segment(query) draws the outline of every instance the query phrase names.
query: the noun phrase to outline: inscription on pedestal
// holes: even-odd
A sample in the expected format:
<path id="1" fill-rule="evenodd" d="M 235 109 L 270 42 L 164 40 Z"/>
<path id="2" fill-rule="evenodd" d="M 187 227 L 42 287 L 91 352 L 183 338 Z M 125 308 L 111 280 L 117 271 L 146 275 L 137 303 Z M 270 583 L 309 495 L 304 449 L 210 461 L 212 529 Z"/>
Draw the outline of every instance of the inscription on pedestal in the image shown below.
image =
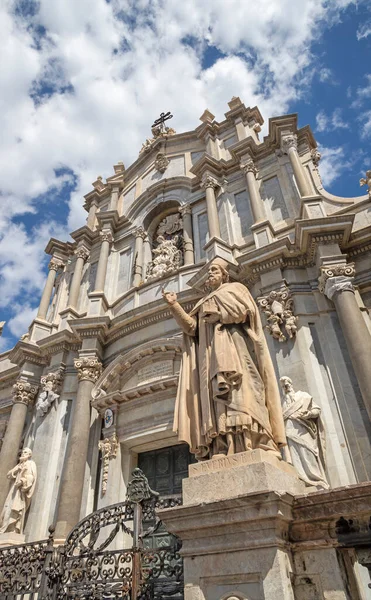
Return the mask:
<path id="1" fill-rule="evenodd" d="M 146 383 L 155 380 L 165 377 L 171 376 L 173 373 L 173 360 L 167 360 L 160 362 L 152 363 L 138 370 L 137 376 L 138 378 L 138 384 Z"/>
<path id="2" fill-rule="evenodd" d="M 189 465 L 189 476 L 191 477 L 207 473 L 209 473 L 246 465 L 264 462 L 268 462 L 276 466 L 281 470 L 293 474 L 297 477 L 296 473 L 292 466 L 280 459 L 272 453 L 258 449 L 250 451 L 236 454 L 229 456 L 225 456 L 218 458 L 214 458 L 210 460 Z"/>

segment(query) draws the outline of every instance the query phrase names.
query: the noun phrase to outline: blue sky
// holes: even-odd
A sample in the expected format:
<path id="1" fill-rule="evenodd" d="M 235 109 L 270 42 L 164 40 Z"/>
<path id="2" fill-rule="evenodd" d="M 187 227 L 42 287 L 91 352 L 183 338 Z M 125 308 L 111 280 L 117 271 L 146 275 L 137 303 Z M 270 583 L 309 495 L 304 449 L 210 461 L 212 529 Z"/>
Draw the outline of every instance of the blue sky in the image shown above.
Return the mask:
<path id="1" fill-rule="evenodd" d="M 175 114 L 171 125 L 179 132 L 195 128 L 204 109 L 209 108 L 220 121 L 232 96 L 240 96 L 247 106 L 258 105 L 266 121 L 273 115 L 298 112 L 300 126 L 310 124 L 322 152 L 321 170 L 325 189 L 342 197 L 364 194 L 358 180 L 371 165 L 370 155 L 371 127 L 371 0 L 257 0 L 253 3 L 237 0 L 109 0 L 48 0 L 5 0 L 0 9 L 0 38 L 2 62 L 0 73 L 0 115 L 2 132 L 0 186 L 0 320 L 8 321 L 0 343 L 2 352 L 11 347 L 27 329 L 35 313 L 46 276 L 48 259 L 43 251 L 50 236 L 68 239 L 68 233 L 84 224 L 83 198 L 98 174 L 106 177 L 112 174 L 112 165 L 122 159 L 128 166 L 137 156 L 142 143 L 150 133 L 150 125 L 160 112 L 170 110 Z"/>

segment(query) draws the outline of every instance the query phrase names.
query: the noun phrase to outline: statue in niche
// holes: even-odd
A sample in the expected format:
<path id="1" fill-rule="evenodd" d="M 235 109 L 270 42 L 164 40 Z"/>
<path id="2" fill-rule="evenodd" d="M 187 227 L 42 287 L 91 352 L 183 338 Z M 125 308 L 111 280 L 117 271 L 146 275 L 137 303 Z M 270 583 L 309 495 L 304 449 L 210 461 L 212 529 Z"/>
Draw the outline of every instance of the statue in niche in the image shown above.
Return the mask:
<path id="1" fill-rule="evenodd" d="M 37 478 L 37 471 L 35 462 L 31 460 L 32 452 L 29 448 L 24 448 L 21 454 L 18 464 L 6 474 L 9 479 L 13 480 L 1 515 L 0 524 L 0 533 L 12 532 L 22 534 L 23 532 L 25 516 L 30 504 L 32 496 L 34 492 Z"/>
<path id="2" fill-rule="evenodd" d="M 284 393 L 283 412 L 287 440 L 292 462 L 297 471 L 299 476 L 307 485 L 316 486 L 325 489 L 329 488 L 325 473 L 325 436 L 320 407 L 314 403 L 313 399 L 308 393 L 301 391 L 295 392 L 290 377 L 282 376 L 280 382 Z"/>
<path id="3" fill-rule="evenodd" d="M 163 296 L 177 322 L 184 332 L 184 345 L 183 358 L 179 381 L 174 420 L 174 429 L 178 434 L 179 441 L 188 443 L 192 452 L 201 460 L 223 455 L 230 455 L 258 448 L 271 452 L 281 459 L 279 448 L 286 444 L 286 440 L 279 393 L 273 366 L 263 331 L 258 309 L 247 288 L 240 283 L 230 283 L 225 261 L 216 258 L 209 266 L 207 284 L 210 292 L 196 304 L 188 315 L 179 304 L 175 293 L 163 291 Z"/>
<path id="4" fill-rule="evenodd" d="M 183 262 L 183 240 L 182 231 L 183 225 L 180 215 L 177 213 L 168 216 L 162 220 L 157 229 L 153 248 L 152 252 L 153 258 L 147 269 L 147 280 L 158 278 L 172 273 L 179 269 Z"/>

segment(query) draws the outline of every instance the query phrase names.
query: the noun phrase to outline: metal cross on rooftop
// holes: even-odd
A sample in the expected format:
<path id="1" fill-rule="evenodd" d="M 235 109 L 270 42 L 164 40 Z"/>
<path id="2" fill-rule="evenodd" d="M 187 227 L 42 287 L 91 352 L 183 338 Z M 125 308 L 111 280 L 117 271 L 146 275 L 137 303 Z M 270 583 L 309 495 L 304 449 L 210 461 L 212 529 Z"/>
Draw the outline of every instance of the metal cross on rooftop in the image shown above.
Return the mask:
<path id="1" fill-rule="evenodd" d="M 162 112 L 159 118 L 155 120 L 152 126 L 152 128 L 159 128 L 161 132 L 164 131 L 165 127 L 165 121 L 166 121 L 170 119 L 174 117 L 173 116 L 170 111 L 166 113 Z"/>

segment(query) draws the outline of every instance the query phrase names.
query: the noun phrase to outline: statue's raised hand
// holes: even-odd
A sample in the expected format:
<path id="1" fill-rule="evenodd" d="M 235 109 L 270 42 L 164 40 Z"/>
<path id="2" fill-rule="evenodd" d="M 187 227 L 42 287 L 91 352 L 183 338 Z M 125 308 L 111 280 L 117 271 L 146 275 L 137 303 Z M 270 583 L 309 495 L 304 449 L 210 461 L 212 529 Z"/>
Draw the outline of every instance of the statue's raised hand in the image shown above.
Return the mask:
<path id="1" fill-rule="evenodd" d="M 164 299 L 169 305 L 173 305 L 177 300 L 177 294 L 174 292 L 168 291 L 164 291 L 166 290 L 162 289 L 162 295 Z"/>

